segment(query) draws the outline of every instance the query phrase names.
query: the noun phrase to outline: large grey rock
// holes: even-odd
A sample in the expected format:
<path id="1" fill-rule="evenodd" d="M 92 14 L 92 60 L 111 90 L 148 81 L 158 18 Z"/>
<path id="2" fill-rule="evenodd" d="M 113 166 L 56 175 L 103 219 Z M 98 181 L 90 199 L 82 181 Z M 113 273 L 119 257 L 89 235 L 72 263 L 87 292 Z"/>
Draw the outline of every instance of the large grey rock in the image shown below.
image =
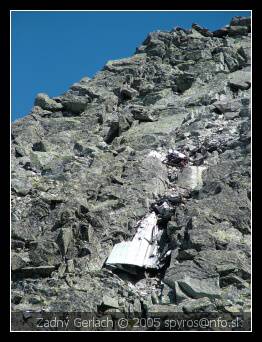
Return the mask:
<path id="1" fill-rule="evenodd" d="M 135 120 L 139 120 L 141 122 L 145 122 L 149 121 L 149 122 L 157 120 L 159 115 L 158 115 L 156 111 L 155 112 L 149 108 L 147 110 L 145 107 L 141 106 L 134 106 L 131 110 L 132 113 Z"/>
<path id="2" fill-rule="evenodd" d="M 62 104 L 57 102 L 54 100 L 49 98 L 47 94 L 41 93 L 39 93 L 36 97 L 34 104 L 36 106 L 38 106 L 45 110 L 50 111 L 58 111 L 62 109 L 63 108 Z"/>
<path id="3" fill-rule="evenodd" d="M 59 246 L 61 250 L 62 255 L 64 255 L 66 254 L 70 243 L 72 239 L 73 235 L 71 228 L 61 228 L 61 229 L 57 238 L 57 243 Z"/>
<path id="4" fill-rule="evenodd" d="M 202 166 L 186 166 L 178 176 L 177 184 L 182 187 L 187 188 L 191 190 L 200 190 L 202 186 L 203 183 L 202 178 L 202 174 L 206 167 Z"/>
<path id="5" fill-rule="evenodd" d="M 201 33 L 203 36 L 208 37 L 212 37 L 213 34 L 207 29 L 195 23 L 193 23 L 192 26 L 193 29 Z"/>
<path id="6" fill-rule="evenodd" d="M 176 82 L 178 89 L 180 92 L 184 92 L 185 91 L 191 87 L 195 79 L 193 75 L 188 73 L 183 73 L 177 77 Z"/>
<path id="7" fill-rule="evenodd" d="M 247 17 L 237 16 L 235 18 L 234 16 L 230 22 L 230 26 L 245 26 L 250 27 L 251 25 L 251 17 Z"/>
<path id="8" fill-rule="evenodd" d="M 219 273 L 220 277 L 226 276 L 232 273 L 240 276 L 246 280 L 250 280 L 250 265 L 248 259 L 243 252 L 239 251 L 234 251 L 212 250 L 212 251 L 209 250 L 205 251 L 201 251 L 195 260 L 204 267 L 208 267 L 213 270 Z"/>
<path id="9" fill-rule="evenodd" d="M 35 266 L 46 265 L 56 265 L 60 263 L 61 261 L 61 256 L 59 250 L 59 249 L 56 243 L 52 241 L 41 241 L 41 240 L 38 242 L 30 248 L 29 253 L 31 264 Z"/>
<path id="10" fill-rule="evenodd" d="M 136 95 L 137 97 L 138 92 L 134 89 L 125 86 L 120 89 L 120 95 L 123 100 L 129 100 L 135 97 Z"/>
<path id="11" fill-rule="evenodd" d="M 220 297 L 221 293 L 219 285 L 219 279 L 218 274 L 210 273 L 204 269 L 199 267 L 197 264 L 192 261 L 185 261 L 179 264 L 171 266 L 166 273 L 164 281 L 167 285 L 173 288 L 178 284 L 181 290 L 190 297 L 193 298 L 209 297 L 212 298 Z"/>
<path id="12" fill-rule="evenodd" d="M 12 254 L 11 263 L 11 270 L 14 271 L 21 269 L 26 266 L 28 265 L 29 261 L 28 255 L 24 253 L 14 253 Z"/>
<path id="13" fill-rule="evenodd" d="M 186 313 L 190 313 L 197 312 L 197 313 L 202 312 L 216 312 L 216 308 L 215 304 L 211 302 L 209 298 L 205 297 L 197 299 L 184 301 L 182 305 L 183 305 L 183 309 Z"/>
<path id="14" fill-rule="evenodd" d="M 250 32 L 249 28 L 246 26 L 231 26 L 230 28 L 229 26 L 228 32 L 229 36 L 232 36 L 247 35 L 249 31 Z"/>
<path id="15" fill-rule="evenodd" d="M 26 179 L 20 179 L 16 178 L 18 179 L 13 179 L 12 182 L 11 188 L 19 195 L 20 195 L 24 196 L 28 194 L 32 188 L 31 184 L 30 182 L 25 180 Z"/>
<path id="16" fill-rule="evenodd" d="M 75 114 L 78 114 L 84 112 L 89 102 L 90 101 L 88 96 L 80 96 L 72 94 L 68 94 L 67 96 L 62 99 L 62 104 L 66 111 L 71 112 Z"/>
<path id="17" fill-rule="evenodd" d="M 238 90 L 238 89 L 242 90 L 246 90 L 250 88 L 251 84 L 251 76 L 249 71 L 239 70 L 237 71 L 236 71 L 229 76 L 229 83 L 230 87 L 234 90 Z"/>
<path id="18" fill-rule="evenodd" d="M 213 103 L 213 104 L 220 113 L 231 112 L 235 112 L 239 111 L 241 107 L 241 103 L 239 101 L 233 100 L 226 100 L 222 101 L 217 101 Z"/>
<path id="19" fill-rule="evenodd" d="M 104 295 L 102 301 L 103 305 L 110 308 L 119 308 L 118 300 L 117 299 L 112 297 L 108 295 Z"/>

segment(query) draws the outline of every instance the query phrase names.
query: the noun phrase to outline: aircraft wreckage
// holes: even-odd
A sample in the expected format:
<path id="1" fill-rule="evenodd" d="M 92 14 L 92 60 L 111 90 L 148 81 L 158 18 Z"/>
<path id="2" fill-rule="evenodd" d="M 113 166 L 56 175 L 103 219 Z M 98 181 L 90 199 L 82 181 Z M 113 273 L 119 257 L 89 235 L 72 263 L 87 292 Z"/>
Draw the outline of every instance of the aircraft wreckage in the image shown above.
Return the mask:
<path id="1" fill-rule="evenodd" d="M 163 230 L 160 230 L 157 225 L 157 217 L 154 211 L 145 217 L 139 224 L 135 235 L 131 241 L 125 241 L 114 245 L 113 250 L 106 261 L 106 265 L 111 267 L 120 269 L 130 273 L 136 274 L 138 268 L 157 270 L 164 266 L 166 258 L 172 251 L 161 252 L 160 241 Z"/>
<path id="2" fill-rule="evenodd" d="M 164 266 L 168 256 L 172 252 L 166 248 L 162 249 L 160 245 L 160 241 L 163 231 L 157 226 L 157 217 L 154 211 L 147 215 L 138 225 L 137 232 L 131 241 L 124 241 L 115 245 L 114 246 L 105 264 L 112 268 L 117 268 L 133 274 L 137 273 L 138 268 L 154 270 L 159 270 Z M 170 149 L 166 155 L 160 153 L 156 151 L 150 151 L 149 156 L 158 158 L 164 163 L 174 166 L 181 167 L 185 167 L 189 160 L 186 155 L 174 149 Z"/>

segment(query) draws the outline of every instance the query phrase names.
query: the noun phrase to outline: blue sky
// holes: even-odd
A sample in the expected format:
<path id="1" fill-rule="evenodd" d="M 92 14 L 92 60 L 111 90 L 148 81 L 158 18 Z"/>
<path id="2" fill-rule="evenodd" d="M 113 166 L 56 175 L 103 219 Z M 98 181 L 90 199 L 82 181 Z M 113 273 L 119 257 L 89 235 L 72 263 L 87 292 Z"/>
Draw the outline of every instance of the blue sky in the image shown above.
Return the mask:
<path id="1" fill-rule="evenodd" d="M 11 15 L 12 20 L 11 43 L 12 52 L 11 57 L 12 113 L 12 121 L 20 118 L 29 113 L 33 105 L 34 99 L 37 93 L 44 92 L 51 96 L 57 96 L 65 92 L 75 82 L 86 76 L 92 77 L 101 69 L 108 60 L 121 58 L 129 56 L 135 52 L 135 48 L 141 44 L 149 32 L 157 30 L 170 30 L 177 25 L 187 29 L 194 22 L 213 30 L 217 29 L 227 24 L 233 16 L 240 15 L 248 16 L 250 12 L 233 11 L 213 12 L 193 11 L 183 12 L 177 11 L 155 12 L 126 12 L 71 12 L 64 12 L 14 11 Z"/>

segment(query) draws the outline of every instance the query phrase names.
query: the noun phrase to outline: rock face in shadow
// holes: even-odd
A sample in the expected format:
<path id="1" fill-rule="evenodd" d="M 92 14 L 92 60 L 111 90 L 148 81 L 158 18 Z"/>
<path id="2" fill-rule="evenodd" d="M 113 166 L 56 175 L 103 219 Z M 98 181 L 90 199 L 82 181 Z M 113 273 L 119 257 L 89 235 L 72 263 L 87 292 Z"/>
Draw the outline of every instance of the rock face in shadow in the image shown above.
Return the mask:
<path id="1" fill-rule="evenodd" d="M 122 313 L 139 312 L 144 314 L 164 310 L 178 312 L 190 311 L 229 312 L 250 310 L 250 222 L 251 192 L 250 148 L 251 140 L 250 117 L 251 76 L 250 61 L 250 18 L 235 17 L 228 27 L 212 32 L 194 23 L 190 31 L 177 28 L 167 32 L 151 32 L 132 57 L 109 62 L 93 79 L 85 78 L 74 84 L 66 93 L 52 99 L 42 93 L 37 96 L 31 113 L 12 124 L 12 310 L 17 311 L 30 310 L 65 311 L 106 311 L 110 308 Z M 135 275 L 106 269 L 105 262 L 116 243 L 133 240 L 138 222 L 153 210 L 156 214 L 159 228 L 163 230 L 160 243 L 163 253 L 170 249 L 171 254 L 164 268 L 157 272 L 142 269 Z M 170 149 L 176 149 L 187 156 L 187 163 L 170 165 L 164 161 Z"/>

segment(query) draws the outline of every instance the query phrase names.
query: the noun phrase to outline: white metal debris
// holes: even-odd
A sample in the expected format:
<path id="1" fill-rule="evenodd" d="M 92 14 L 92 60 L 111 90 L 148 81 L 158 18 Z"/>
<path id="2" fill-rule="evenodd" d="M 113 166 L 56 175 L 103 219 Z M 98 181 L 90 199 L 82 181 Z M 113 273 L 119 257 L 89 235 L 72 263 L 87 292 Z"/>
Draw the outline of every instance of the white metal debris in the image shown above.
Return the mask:
<path id="1" fill-rule="evenodd" d="M 160 162 L 174 161 L 174 163 L 178 163 L 182 161 L 186 161 L 187 160 L 187 156 L 177 150 L 173 149 L 169 149 L 168 152 L 169 153 L 159 152 L 155 150 L 151 150 L 147 156 L 152 158 L 156 158 L 160 160 L 162 161 Z"/>
<path id="2" fill-rule="evenodd" d="M 189 158 L 184 154 L 174 149 L 169 149 L 165 159 L 164 162 L 167 164 L 172 166 L 185 167 L 185 165 L 189 162 Z"/>
<path id="3" fill-rule="evenodd" d="M 106 264 L 115 267 L 125 269 L 125 266 L 135 266 L 143 268 L 147 268 L 156 269 L 159 267 L 159 248 L 158 241 L 161 235 L 161 231 L 159 231 L 157 224 L 157 217 L 154 212 L 147 215 L 140 223 L 137 232 L 132 241 L 126 241 L 116 244 L 113 249 L 106 262 Z"/>
<path id="4" fill-rule="evenodd" d="M 169 149 L 168 152 L 168 154 L 171 154 L 177 158 L 182 159 L 186 159 L 186 155 L 174 149 Z"/>
<path id="5" fill-rule="evenodd" d="M 162 152 L 163 153 L 153 150 L 149 152 L 148 157 L 156 158 L 162 161 L 163 162 L 165 160 L 166 154 Z"/>

